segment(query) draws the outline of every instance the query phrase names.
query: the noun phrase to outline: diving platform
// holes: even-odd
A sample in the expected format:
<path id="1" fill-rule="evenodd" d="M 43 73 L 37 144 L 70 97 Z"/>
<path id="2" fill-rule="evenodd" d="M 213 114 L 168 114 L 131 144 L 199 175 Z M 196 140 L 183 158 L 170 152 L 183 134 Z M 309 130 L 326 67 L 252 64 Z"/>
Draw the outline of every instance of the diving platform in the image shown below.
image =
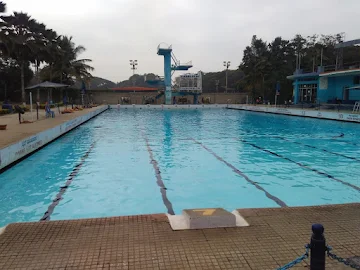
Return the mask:
<path id="1" fill-rule="evenodd" d="M 162 81 L 161 79 L 149 80 L 147 82 L 153 85 L 160 85 L 165 86 L 165 104 L 169 105 L 173 103 L 172 96 L 178 96 L 180 92 L 182 96 L 184 94 L 194 95 L 194 102 L 197 103 L 198 97 L 202 90 L 202 80 L 201 73 L 196 74 L 192 74 L 180 75 L 182 84 L 172 86 L 172 76 L 175 71 L 186 71 L 193 67 L 192 62 L 182 62 L 176 58 L 175 54 L 173 53 L 172 46 L 164 43 L 160 43 L 157 48 L 157 54 L 164 56 L 164 78 Z"/>

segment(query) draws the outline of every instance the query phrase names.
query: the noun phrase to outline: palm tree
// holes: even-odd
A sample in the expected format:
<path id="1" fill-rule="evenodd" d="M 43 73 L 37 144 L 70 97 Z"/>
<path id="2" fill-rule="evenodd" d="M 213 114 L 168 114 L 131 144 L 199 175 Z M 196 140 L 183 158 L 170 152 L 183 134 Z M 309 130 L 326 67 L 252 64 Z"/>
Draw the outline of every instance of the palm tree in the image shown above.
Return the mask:
<path id="1" fill-rule="evenodd" d="M 52 67 L 56 57 L 60 54 L 60 49 L 57 44 L 58 36 L 56 32 L 51 29 L 47 29 L 41 27 L 39 33 L 38 37 L 36 40 L 37 45 L 36 50 L 34 57 L 35 71 L 37 83 L 40 83 L 40 73 L 39 71 L 40 65 L 44 62 L 48 63 L 49 66 Z M 38 88 L 37 93 L 37 100 L 41 99 L 40 98 L 40 93 Z M 50 80 L 51 82 L 51 77 Z"/>
<path id="2" fill-rule="evenodd" d="M 6 10 L 6 4 L 2 1 L 0 1 L 0 13 L 4 13 Z"/>
<path id="3" fill-rule="evenodd" d="M 89 59 L 77 59 L 80 54 L 86 50 L 83 46 L 76 46 L 71 37 L 61 36 L 58 40 L 58 45 L 60 52 L 55 58 L 53 63 L 46 66 L 42 71 L 43 77 L 52 79 L 56 78 L 55 80 L 61 83 L 69 83 L 73 84 L 77 80 L 83 80 L 87 81 L 89 78 L 93 78 L 90 72 L 94 70 L 94 68 L 88 64 L 93 60 Z"/>
<path id="4" fill-rule="evenodd" d="M 22 102 L 25 102 L 26 98 L 25 94 L 24 75 L 24 68 L 30 61 L 34 61 L 34 54 L 39 44 L 36 43 L 37 39 L 37 35 L 33 31 L 38 28 L 39 24 L 26 13 L 22 13 L 14 12 L 14 14 L 9 16 L 3 16 L 1 17 L 4 22 L 1 29 L 1 39 L 3 46 L 2 46 L 8 56 L 13 59 L 16 60 L 20 67 L 21 73 L 21 92 Z"/>

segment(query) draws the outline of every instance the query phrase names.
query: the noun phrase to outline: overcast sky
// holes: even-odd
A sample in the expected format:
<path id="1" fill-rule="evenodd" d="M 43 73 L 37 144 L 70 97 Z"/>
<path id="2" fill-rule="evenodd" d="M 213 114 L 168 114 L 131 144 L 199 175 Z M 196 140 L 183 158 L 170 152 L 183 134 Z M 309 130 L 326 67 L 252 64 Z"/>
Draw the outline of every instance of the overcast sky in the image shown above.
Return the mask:
<path id="1" fill-rule="evenodd" d="M 236 68 L 241 62 L 243 50 L 250 42 L 254 33 L 268 42 L 277 36 L 290 39 L 297 33 L 307 36 L 315 33 L 332 34 L 342 32 L 346 32 L 346 40 L 360 38 L 359 24 L 360 12 L 360 0 L 304 0 L 300 1 L 280 0 L 245 0 L 101 0 L 64 0 L 60 1 L 46 0 L 6 0 L 8 12 L 17 11 L 27 12 L 34 18 L 63 35 L 71 35 L 76 43 L 86 46 L 87 51 L 80 56 L 93 59 L 94 75 L 117 82 L 126 79 L 132 74 L 129 63 L 129 59 L 137 59 L 139 63 L 137 72 L 141 74 L 153 72 L 163 76 L 163 59 L 156 54 L 157 45 L 162 42 L 173 45 L 173 51 L 180 61 L 193 61 L 192 73 L 201 70 L 205 72 L 222 70 L 224 60 L 231 61 L 231 68 Z"/>

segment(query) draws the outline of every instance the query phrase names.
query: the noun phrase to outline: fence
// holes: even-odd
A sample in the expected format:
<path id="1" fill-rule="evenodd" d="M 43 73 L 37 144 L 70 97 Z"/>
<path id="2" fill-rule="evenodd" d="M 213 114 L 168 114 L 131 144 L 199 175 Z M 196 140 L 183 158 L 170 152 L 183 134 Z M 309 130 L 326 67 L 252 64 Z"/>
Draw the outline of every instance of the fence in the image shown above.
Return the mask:
<path id="1" fill-rule="evenodd" d="M 325 270 L 326 256 L 343 264 L 351 268 L 360 270 L 360 257 L 347 258 L 343 258 L 333 253 L 332 254 L 332 249 L 330 246 L 326 245 L 326 241 L 324 235 L 324 227 L 320 224 L 313 224 L 312 227 L 312 234 L 310 244 L 305 245 L 305 253 L 301 256 L 297 258 L 285 265 L 276 270 L 282 270 L 289 269 L 294 266 L 300 263 L 310 257 L 310 270 Z"/>

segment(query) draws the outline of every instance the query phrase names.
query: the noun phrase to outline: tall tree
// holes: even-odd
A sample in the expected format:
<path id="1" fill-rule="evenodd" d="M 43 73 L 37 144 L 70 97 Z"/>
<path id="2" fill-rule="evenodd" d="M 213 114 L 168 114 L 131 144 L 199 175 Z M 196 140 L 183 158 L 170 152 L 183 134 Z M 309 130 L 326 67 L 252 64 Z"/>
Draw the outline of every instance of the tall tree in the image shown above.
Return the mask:
<path id="1" fill-rule="evenodd" d="M 6 4 L 2 1 L 0 1 L 0 13 L 4 13 L 6 10 Z"/>
<path id="2" fill-rule="evenodd" d="M 244 51 L 243 60 L 239 68 L 245 73 L 245 77 L 243 82 L 243 86 L 245 90 L 250 91 L 254 99 L 256 95 L 265 95 L 265 81 L 266 77 L 269 73 L 270 68 L 269 61 L 269 53 L 267 44 L 262 39 L 258 39 L 255 34 L 252 38 L 251 45 L 246 47 Z"/>
<path id="3" fill-rule="evenodd" d="M 82 46 L 76 46 L 71 37 L 61 36 L 56 43 L 60 52 L 54 57 L 54 61 L 42 69 L 42 77 L 52 79 L 61 83 L 74 84 L 76 80 L 88 81 L 92 76 L 90 72 L 94 70 L 94 68 L 88 64 L 93 60 L 89 59 L 78 59 L 78 56 L 86 49 Z"/>
<path id="4" fill-rule="evenodd" d="M 26 99 L 25 92 L 25 82 L 24 77 L 25 67 L 29 62 L 34 60 L 34 54 L 38 45 L 36 43 L 36 35 L 33 31 L 38 28 L 38 23 L 27 14 L 23 13 L 14 12 L 14 14 L 9 16 L 2 16 L 4 23 L 1 30 L 4 34 L 2 37 L 2 42 L 4 43 L 7 50 L 7 55 L 18 62 L 21 72 L 21 97 L 23 103 Z"/>

